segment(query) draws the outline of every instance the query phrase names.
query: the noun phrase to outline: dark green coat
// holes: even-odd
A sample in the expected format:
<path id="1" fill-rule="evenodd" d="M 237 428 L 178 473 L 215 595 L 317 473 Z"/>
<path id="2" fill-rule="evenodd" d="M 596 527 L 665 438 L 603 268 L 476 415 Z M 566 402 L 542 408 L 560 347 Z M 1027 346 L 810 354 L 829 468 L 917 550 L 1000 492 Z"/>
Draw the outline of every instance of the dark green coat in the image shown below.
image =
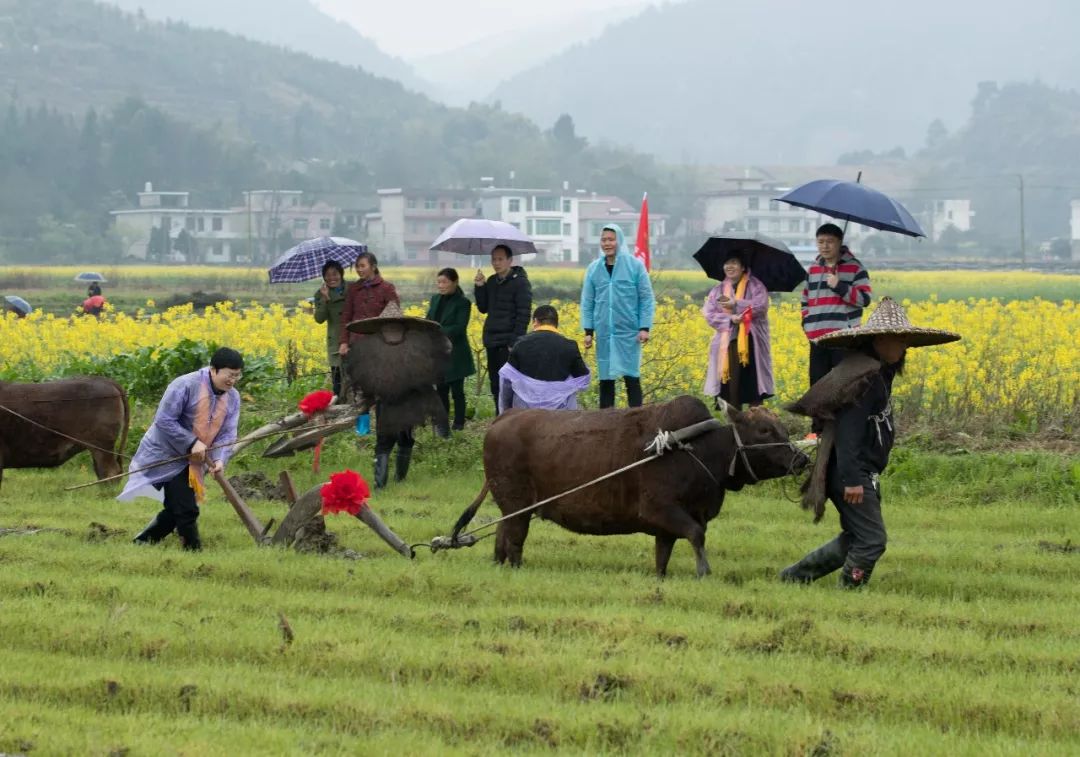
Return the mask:
<path id="1" fill-rule="evenodd" d="M 339 367 L 341 359 L 338 352 L 341 326 L 341 318 L 345 301 L 346 285 L 344 285 L 337 290 L 330 290 L 330 301 L 328 302 L 323 298 L 319 291 L 316 291 L 314 299 L 314 317 L 316 322 L 320 324 L 327 323 L 327 350 L 329 365 L 333 367 Z"/>
<path id="2" fill-rule="evenodd" d="M 464 295 L 459 288 L 454 294 L 447 297 L 437 294 L 432 297 L 426 317 L 440 323 L 443 332 L 452 343 L 452 352 L 450 364 L 448 365 L 444 381 L 448 383 L 459 380 L 476 373 L 472 350 L 467 339 L 467 329 L 471 313 L 472 303 Z"/>

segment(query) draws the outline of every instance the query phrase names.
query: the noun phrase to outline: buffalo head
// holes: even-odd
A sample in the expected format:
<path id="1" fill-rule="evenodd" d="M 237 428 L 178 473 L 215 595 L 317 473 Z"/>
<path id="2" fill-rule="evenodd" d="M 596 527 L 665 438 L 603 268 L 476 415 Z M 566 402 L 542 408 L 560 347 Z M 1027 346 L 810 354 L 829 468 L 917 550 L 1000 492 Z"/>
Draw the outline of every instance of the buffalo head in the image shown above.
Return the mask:
<path id="1" fill-rule="evenodd" d="M 751 482 L 781 477 L 788 474 L 801 472 L 810 462 L 809 458 L 791 442 L 788 432 L 774 413 L 762 407 L 754 407 L 744 412 L 725 404 L 726 413 L 735 430 L 736 447 L 732 471 L 740 478 Z"/>

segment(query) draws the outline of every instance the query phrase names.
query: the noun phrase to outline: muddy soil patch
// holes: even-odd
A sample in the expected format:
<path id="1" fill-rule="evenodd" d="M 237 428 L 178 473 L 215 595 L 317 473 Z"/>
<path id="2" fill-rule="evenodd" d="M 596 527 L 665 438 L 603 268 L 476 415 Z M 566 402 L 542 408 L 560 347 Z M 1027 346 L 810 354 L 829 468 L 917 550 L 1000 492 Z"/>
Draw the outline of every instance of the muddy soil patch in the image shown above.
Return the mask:
<path id="1" fill-rule="evenodd" d="M 243 500 L 258 500 L 289 501 L 281 483 L 273 482 L 262 472 L 255 471 L 242 473 L 229 477 L 229 482 Z"/>

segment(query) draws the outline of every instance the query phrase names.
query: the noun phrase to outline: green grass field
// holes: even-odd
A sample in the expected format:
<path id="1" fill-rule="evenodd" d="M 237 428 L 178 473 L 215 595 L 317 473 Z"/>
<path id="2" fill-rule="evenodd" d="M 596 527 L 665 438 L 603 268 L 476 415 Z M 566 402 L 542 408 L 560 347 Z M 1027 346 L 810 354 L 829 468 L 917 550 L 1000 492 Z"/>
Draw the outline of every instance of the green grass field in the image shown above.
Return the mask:
<path id="1" fill-rule="evenodd" d="M 771 483 L 730 495 L 707 538 L 714 575 L 697 581 L 689 546 L 679 542 L 667 581 L 652 576 L 652 540 L 644 536 L 582 537 L 541 521 L 533 524 L 520 571 L 492 566 L 490 539 L 470 549 L 403 560 L 354 518 L 330 517 L 327 525 L 361 560 L 256 548 L 219 492 L 212 490 L 200 522 L 207 548 L 200 554 L 182 553 L 172 537 L 163 547 L 135 547 L 127 542 L 153 514 L 153 502 L 117 503 L 101 488 L 64 493 L 62 487 L 92 479 L 85 454 L 56 471 L 7 471 L 0 495 L 0 528 L 59 529 L 0 536 L 0 753 L 54 754 L 441 753 L 483 754 L 511 752 L 750 754 L 1080 754 L 1080 460 L 1047 452 L 951 455 L 901 447 L 883 486 L 890 545 L 866 592 L 842 593 L 830 579 L 808 588 L 777 584 L 774 572 L 835 533 L 835 513 L 817 527 Z M 371 503 L 392 528 L 413 543 L 447 532 L 481 483 L 475 430 L 443 443 L 422 432 L 410 480 L 376 495 Z M 324 451 L 323 474 L 349 466 L 370 474 L 370 443 L 341 436 Z M 268 462 L 247 451 L 229 469 L 292 470 L 301 491 L 321 480 L 310 471 L 310 455 Z M 284 514 L 282 503 L 251 502 L 263 521 Z M 286 644 L 278 615 L 287 617 L 295 638 Z M 491 518 L 498 511 L 489 502 L 479 514 Z"/>

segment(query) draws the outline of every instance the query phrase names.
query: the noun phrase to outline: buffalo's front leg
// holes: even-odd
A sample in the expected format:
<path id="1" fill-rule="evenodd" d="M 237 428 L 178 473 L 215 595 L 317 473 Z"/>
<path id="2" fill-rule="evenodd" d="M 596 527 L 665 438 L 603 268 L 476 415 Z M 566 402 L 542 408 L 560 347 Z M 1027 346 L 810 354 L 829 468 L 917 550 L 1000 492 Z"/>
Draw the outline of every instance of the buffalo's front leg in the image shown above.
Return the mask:
<path id="1" fill-rule="evenodd" d="M 657 535 L 655 538 L 655 559 L 657 576 L 661 578 L 665 577 L 667 572 L 667 568 L 672 552 L 675 541 L 675 537 L 667 535 Z"/>
<path id="2" fill-rule="evenodd" d="M 703 527 L 681 508 L 671 505 L 666 506 L 648 507 L 641 512 L 641 517 L 646 521 L 656 527 L 658 531 L 673 535 L 667 538 L 684 538 L 689 541 L 695 552 L 697 573 L 698 577 L 702 577 L 712 572 L 705 553 L 705 532 Z M 657 554 L 659 560 L 659 550 Z"/>

